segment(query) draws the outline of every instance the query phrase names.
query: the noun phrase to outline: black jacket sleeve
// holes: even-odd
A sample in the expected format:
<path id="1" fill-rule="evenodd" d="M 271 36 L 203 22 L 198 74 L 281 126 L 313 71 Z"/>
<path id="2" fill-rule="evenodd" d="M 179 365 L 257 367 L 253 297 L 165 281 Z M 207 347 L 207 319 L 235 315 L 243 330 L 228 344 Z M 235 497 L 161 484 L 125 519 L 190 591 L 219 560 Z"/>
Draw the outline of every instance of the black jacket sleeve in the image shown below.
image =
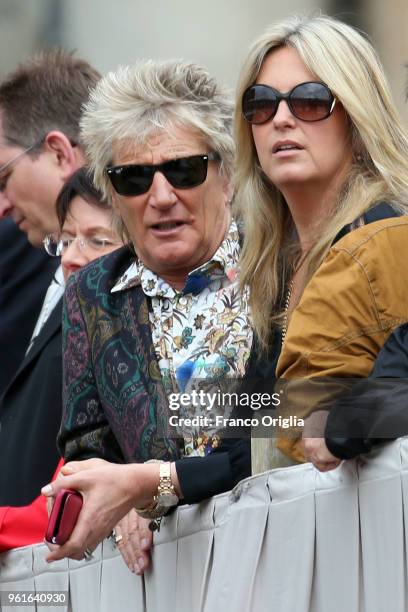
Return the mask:
<path id="1" fill-rule="evenodd" d="M 233 488 L 239 481 L 251 475 L 251 452 L 250 439 L 238 439 L 224 438 L 219 448 L 205 457 L 188 457 L 176 461 L 176 469 L 185 503 L 196 503 Z"/>
<path id="2" fill-rule="evenodd" d="M 408 433 L 408 324 L 404 324 L 393 332 L 379 353 L 370 377 L 356 384 L 351 393 L 335 405 L 329 414 L 325 433 L 326 445 L 331 453 L 341 459 L 349 459 L 368 451 L 374 446 Z"/>

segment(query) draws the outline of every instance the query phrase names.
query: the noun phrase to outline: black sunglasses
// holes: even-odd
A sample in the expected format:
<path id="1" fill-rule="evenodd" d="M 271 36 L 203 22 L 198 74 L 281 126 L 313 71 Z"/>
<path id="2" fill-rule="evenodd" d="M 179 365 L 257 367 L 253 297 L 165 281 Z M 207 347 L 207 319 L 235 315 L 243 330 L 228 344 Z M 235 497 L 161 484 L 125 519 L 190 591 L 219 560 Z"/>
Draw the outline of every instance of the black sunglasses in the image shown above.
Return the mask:
<path id="1" fill-rule="evenodd" d="M 245 118 L 250 124 L 261 124 L 266 122 L 274 117 L 282 100 L 286 101 L 291 112 L 295 117 L 301 120 L 311 122 L 318 121 L 328 118 L 333 111 L 336 100 L 331 91 L 324 83 L 311 81 L 299 84 L 290 91 L 284 94 L 273 88 L 267 85 L 261 84 L 256 84 L 249 87 L 245 90 L 242 100 L 242 111 Z"/>
<path id="2" fill-rule="evenodd" d="M 158 165 L 148 165 L 132 164 L 107 167 L 106 171 L 114 189 L 119 195 L 126 196 L 137 196 L 145 193 L 150 189 L 156 172 L 161 172 L 172 186 L 178 189 L 187 189 L 195 187 L 203 183 L 207 178 L 208 161 L 219 161 L 219 155 L 214 153 L 202 155 L 197 155 L 170 160 Z"/>

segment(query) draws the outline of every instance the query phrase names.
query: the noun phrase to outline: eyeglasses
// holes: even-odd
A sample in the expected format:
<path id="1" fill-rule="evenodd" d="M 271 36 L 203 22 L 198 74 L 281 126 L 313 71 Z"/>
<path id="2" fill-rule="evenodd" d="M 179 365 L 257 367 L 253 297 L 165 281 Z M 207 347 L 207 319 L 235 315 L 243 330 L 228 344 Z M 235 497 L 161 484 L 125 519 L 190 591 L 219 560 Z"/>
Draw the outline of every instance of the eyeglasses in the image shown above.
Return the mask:
<path id="1" fill-rule="evenodd" d="M 256 84 L 249 87 L 245 90 L 242 100 L 242 111 L 245 118 L 250 124 L 262 124 L 268 121 L 274 117 L 282 100 L 286 101 L 291 112 L 298 119 L 309 122 L 319 121 L 328 118 L 333 111 L 336 100 L 331 91 L 324 83 L 311 81 L 299 84 L 290 91 L 284 94 L 273 88 L 267 85 L 261 84 Z"/>
<path id="2" fill-rule="evenodd" d="M 212 153 L 202 155 L 197 155 L 170 160 L 158 165 L 148 165 L 132 164 L 107 167 L 106 171 L 114 189 L 119 195 L 126 196 L 137 196 L 145 193 L 150 189 L 156 172 L 161 172 L 172 186 L 178 189 L 187 189 L 195 187 L 203 183 L 207 178 L 208 161 L 219 161 L 219 154 Z"/>
<path id="3" fill-rule="evenodd" d="M 0 177 L 4 170 L 5 170 L 17 161 L 26 154 L 35 148 L 39 146 L 43 142 L 44 138 L 41 138 L 41 139 L 28 147 L 19 153 L 13 158 L 1 166 L 0 167 Z M 0 179 L 0 191 L 4 190 L 3 180 L 4 179 Z"/>
<path id="4" fill-rule="evenodd" d="M 112 240 L 107 238 L 97 237 L 81 238 L 83 237 L 65 237 L 65 236 L 58 238 L 52 235 L 47 235 L 43 241 L 44 248 L 48 254 L 55 257 L 60 256 L 76 241 L 79 248 L 82 252 L 89 250 L 100 252 L 109 247 L 122 244 L 121 242 Z"/>

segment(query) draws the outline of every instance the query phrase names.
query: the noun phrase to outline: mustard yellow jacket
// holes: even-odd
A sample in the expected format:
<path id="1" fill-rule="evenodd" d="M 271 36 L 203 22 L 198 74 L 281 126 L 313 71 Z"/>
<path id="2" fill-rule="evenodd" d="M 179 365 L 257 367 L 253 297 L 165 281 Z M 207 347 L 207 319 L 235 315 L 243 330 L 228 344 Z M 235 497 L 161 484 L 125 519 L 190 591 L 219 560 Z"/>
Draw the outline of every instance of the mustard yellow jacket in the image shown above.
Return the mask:
<path id="1" fill-rule="evenodd" d="M 379 351 L 393 330 L 408 320 L 408 215 L 384 219 L 358 228 L 348 234 L 333 246 L 326 258 L 307 286 L 299 304 L 293 312 L 277 367 L 277 376 L 288 381 L 284 394 L 289 398 L 291 393 L 297 416 L 305 416 L 321 405 L 323 389 L 316 392 L 316 404 L 312 399 L 302 406 L 302 393 L 296 394 L 296 387 L 302 387 L 300 379 L 317 377 L 356 378 L 368 376 Z M 281 438 L 278 443 L 279 449 L 296 461 L 305 461 L 299 438 Z"/>

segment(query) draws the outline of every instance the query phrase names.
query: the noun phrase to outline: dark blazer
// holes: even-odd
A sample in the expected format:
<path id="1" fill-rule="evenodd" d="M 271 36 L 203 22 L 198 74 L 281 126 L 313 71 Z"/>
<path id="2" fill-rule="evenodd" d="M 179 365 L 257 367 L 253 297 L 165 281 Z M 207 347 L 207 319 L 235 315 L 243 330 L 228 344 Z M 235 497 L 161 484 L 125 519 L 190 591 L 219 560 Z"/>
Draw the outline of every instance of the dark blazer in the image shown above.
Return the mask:
<path id="1" fill-rule="evenodd" d="M 40 488 L 50 480 L 57 466 L 60 457 L 55 442 L 61 419 L 62 405 L 62 374 L 61 329 L 62 297 L 49 317 L 5 392 L 0 402 L 0 506 L 19 506 L 28 504 L 39 494 Z"/>
<path id="2" fill-rule="evenodd" d="M 97 260 L 70 278 L 66 287 L 63 326 L 64 379 L 63 383 L 64 411 L 59 440 L 60 448 L 66 460 L 100 457 L 115 462 L 142 462 L 152 458 L 175 460 L 180 457 L 180 441 L 170 435 L 168 427 L 169 408 L 152 340 L 148 312 L 149 305 L 140 285 L 115 293 L 110 290 L 129 266 L 133 257 L 129 249 L 123 248 Z M 248 439 L 225 439 L 217 451 L 203 458 L 182 458 L 175 463 L 185 500 L 190 503 L 232 488 L 236 482 L 250 474 L 250 443 Z"/>
<path id="3" fill-rule="evenodd" d="M 19 230 L 13 221 L 8 218 L 0 222 L 0 395 L 8 385 L 22 360 L 26 350 L 46 292 L 56 268 L 59 264 L 58 259 L 49 257 L 42 249 L 35 249 L 29 243 L 25 234 Z"/>

